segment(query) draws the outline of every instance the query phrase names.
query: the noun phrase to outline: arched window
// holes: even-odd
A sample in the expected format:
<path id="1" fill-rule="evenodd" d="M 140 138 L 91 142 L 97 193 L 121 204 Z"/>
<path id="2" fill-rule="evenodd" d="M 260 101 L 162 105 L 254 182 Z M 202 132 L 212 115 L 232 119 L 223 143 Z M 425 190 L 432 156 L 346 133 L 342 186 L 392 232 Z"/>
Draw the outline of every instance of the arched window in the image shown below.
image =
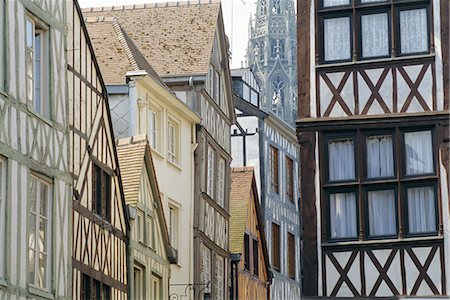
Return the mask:
<path id="1" fill-rule="evenodd" d="M 255 46 L 253 50 L 255 58 L 255 60 L 260 61 L 264 61 L 265 48 L 264 43 L 265 42 L 261 41 L 255 43 Z"/>
<path id="2" fill-rule="evenodd" d="M 273 0 L 272 13 L 275 14 L 280 14 L 281 11 L 280 0 Z"/>
<path id="3" fill-rule="evenodd" d="M 285 80 L 279 75 L 277 75 L 273 78 L 272 83 L 272 109 L 274 113 L 282 116 L 283 112 L 283 107 L 285 100 Z"/>
<path id="4" fill-rule="evenodd" d="M 283 39 L 273 39 L 271 42 L 271 55 L 272 59 L 278 58 L 283 59 L 285 58 L 285 44 Z"/>
<path id="5" fill-rule="evenodd" d="M 260 3 L 260 13 L 261 15 L 265 15 L 267 12 L 267 4 L 266 0 L 261 0 Z"/>

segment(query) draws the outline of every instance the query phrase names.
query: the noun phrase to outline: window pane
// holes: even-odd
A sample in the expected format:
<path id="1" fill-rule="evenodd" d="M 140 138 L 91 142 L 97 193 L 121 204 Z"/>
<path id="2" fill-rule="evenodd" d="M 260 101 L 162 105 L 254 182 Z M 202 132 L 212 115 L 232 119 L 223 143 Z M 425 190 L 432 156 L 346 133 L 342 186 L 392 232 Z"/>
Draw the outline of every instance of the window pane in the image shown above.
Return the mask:
<path id="1" fill-rule="evenodd" d="M 44 113 L 43 106 L 42 108 L 41 101 L 41 74 L 42 76 L 41 67 L 41 40 L 42 36 L 40 33 L 36 33 L 35 36 L 35 46 L 34 53 L 35 51 L 34 60 L 34 67 L 35 65 L 34 76 L 35 80 L 34 85 L 35 92 L 34 97 L 34 107 L 36 111 L 40 113 Z"/>
<path id="2" fill-rule="evenodd" d="M 150 145 L 152 148 L 156 148 L 156 113 L 152 111 L 150 111 L 148 115 L 148 134 Z"/>
<path id="3" fill-rule="evenodd" d="M 361 0 L 361 3 L 367 3 L 380 2 L 384 2 L 388 0 Z"/>
<path id="4" fill-rule="evenodd" d="M 427 12 L 425 8 L 420 9 L 406 10 L 400 11 L 400 33 L 401 53 L 404 54 L 411 53 L 428 52 L 428 27 Z"/>
<path id="5" fill-rule="evenodd" d="M 356 198 L 354 193 L 338 193 L 330 195 L 330 220 L 331 238 L 338 238 L 357 237 L 357 217 L 356 202 Z"/>
<path id="6" fill-rule="evenodd" d="M 433 155 L 432 138 L 431 131 L 421 131 L 417 132 L 409 132 L 405 133 L 405 144 L 406 166 L 406 175 L 412 175 L 433 173 Z"/>
<path id="7" fill-rule="evenodd" d="M 388 177 L 394 177 L 394 166 L 393 151 L 392 136 L 388 135 L 384 135 L 382 136 L 371 136 L 366 139 L 367 155 L 367 178 Z"/>
<path id="8" fill-rule="evenodd" d="M 218 204 L 223 207 L 224 206 L 225 190 L 225 160 L 222 158 L 220 158 L 219 161 L 219 165 L 218 184 Z"/>
<path id="9" fill-rule="evenodd" d="M 323 0 L 323 6 L 326 7 L 342 5 L 348 5 L 350 4 L 349 0 Z"/>
<path id="10" fill-rule="evenodd" d="M 341 17 L 339 18 L 332 18 L 324 20 L 324 60 L 327 61 L 346 60 L 351 59 L 351 52 L 350 29 L 350 17 Z"/>
<path id="11" fill-rule="evenodd" d="M 329 166 L 329 181 L 348 180 L 355 178 L 355 168 L 354 147 L 354 143 L 353 139 L 347 139 L 333 140 L 328 142 Z"/>
<path id="12" fill-rule="evenodd" d="M 389 38 L 388 13 L 380 13 L 378 14 L 362 15 L 361 18 L 362 52 L 362 56 L 365 58 L 381 56 L 385 56 L 389 55 Z"/>
<path id="13" fill-rule="evenodd" d="M 436 231 L 436 220 L 434 187 L 418 187 L 416 188 L 407 188 L 408 210 L 408 216 L 409 232 L 412 233 L 433 232 Z"/>
<path id="14" fill-rule="evenodd" d="M 372 236 L 380 236 L 393 235 L 397 233 L 396 225 L 396 221 L 395 194 L 393 190 L 381 190 L 379 191 L 372 191 L 368 192 L 369 221 L 369 234 Z"/>
<path id="15" fill-rule="evenodd" d="M 42 288 L 46 288 L 47 284 L 46 276 L 47 256 L 44 254 L 40 253 L 39 255 L 38 270 L 37 286 Z"/>
<path id="16" fill-rule="evenodd" d="M 208 163 L 207 182 L 207 194 L 211 197 L 213 197 L 214 185 L 214 151 L 209 145 L 208 148 Z"/>

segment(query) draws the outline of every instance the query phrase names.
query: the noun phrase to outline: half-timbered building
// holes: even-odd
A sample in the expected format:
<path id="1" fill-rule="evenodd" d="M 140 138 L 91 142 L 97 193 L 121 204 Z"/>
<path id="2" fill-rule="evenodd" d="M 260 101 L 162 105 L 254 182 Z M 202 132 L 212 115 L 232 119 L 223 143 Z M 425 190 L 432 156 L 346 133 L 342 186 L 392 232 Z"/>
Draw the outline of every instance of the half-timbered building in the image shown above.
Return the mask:
<path id="1" fill-rule="evenodd" d="M 169 231 L 170 243 L 176 253 L 176 263 L 171 265 L 171 283 L 193 283 L 193 215 L 194 197 L 193 193 L 194 183 L 194 155 L 192 150 L 196 143 L 195 126 L 200 122 L 200 118 L 191 108 L 178 98 L 161 80 L 149 63 L 135 45 L 123 27 L 112 17 L 87 17 L 86 22 L 89 33 L 107 88 L 115 137 L 123 138 L 146 133 L 151 148 L 153 160 L 158 181 L 158 186 Z M 147 223 L 143 223 L 144 230 L 150 230 Z M 172 293 L 180 292 L 180 286 L 176 290 L 172 289 Z"/>
<path id="2" fill-rule="evenodd" d="M 231 94 L 231 81 L 228 54 L 228 45 L 225 36 L 221 6 L 219 2 L 207 1 L 157 3 L 103 8 L 85 9 L 85 17 L 114 17 L 146 59 L 152 66 L 165 84 L 184 102 L 203 119 L 196 129 L 195 136 L 198 147 L 193 147 L 194 157 L 194 174 L 193 241 L 193 281 L 171 282 L 171 290 L 178 295 L 185 293 L 187 287 L 191 287 L 189 294 L 197 298 L 210 295 L 216 299 L 226 299 L 229 293 L 228 209 L 229 187 L 229 165 L 231 161 L 230 148 L 230 127 L 234 120 L 234 110 Z"/>
<path id="3" fill-rule="evenodd" d="M 233 86 L 233 98 L 235 106 L 237 122 L 232 127 L 232 166 L 253 166 L 257 177 L 256 182 L 261 192 L 261 207 L 273 275 L 273 282 L 270 290 L 272 299 L 299 299 L 301 294 L 300 256 L 301 234 L 300 202 L 298 181 L 299 171 L 299 146 L 293 129 L 276 115 L 260 106 L 257 81 L 249 68 L 232 70 Z"/>
<path id="4" fill-rule="evenodd" d="M 161 199 L 150 147 L 147 140 L 146 134 L 117 140 L 117 147 L 125 200 L 129 208 L 130 220 L 129 262 L 130 278 L 129 283 L 130 299 L 169 299 L 170 262 L 176 262 L 170 242 Z"/>
<path id="5" fill-rule="evenodd" d="M 107 97 L 107 93 L 78 3 L 73 3 L 68 3 L 66 16 L 67 24 L 66 44 L 67 52 L 67 71 L 68 117 L 70 129 L 69 148 L 70 153 L 69 166 L 73 179 L 72 245 L 72 299 L 127 299 L 128 292 L 127 237 L 129 226 L 120 177 L 120 173 Z"/>
<path id="6" fill-rule="evenodd" d="M 254 171 L 254 167 L 237 167 L 231 169 L 230 212 L 230 224 L 231 280 L 230 299 L 270 299 L 270 285 L 272 281 L 272 273 L 270 268 L 269 259 L 265 236 L 263 215 L 260 207 Z"/>
<path id="7" fill-rule="evenodd" d="M 71 290 L 70 223 L 72 183 L 69 162 L 69 128 L 66 86 L 65 36 L 66 28 L 65 8 L 72 3 L 64 1 L 0 1 L 0 266 L 0 299 L 23 299 L 28 298 L 69 299 Z"/>
<path id="8" fill-rule="evenodd" d="M 449 157 L 449 0 L 410 1 L 390 0 L 298 0 L 298 14 L 304 17 L 298 19 L 298 64 L 306 71 L 299 74 L 299 118 L 297 122 L 298 137 L 301 145 L 301 185 L 304 237 L 303 258 L 304 294 L 308 296 L 369 298 L 403 296 L 448 296 L 450 292 L 449 221 Z"/>

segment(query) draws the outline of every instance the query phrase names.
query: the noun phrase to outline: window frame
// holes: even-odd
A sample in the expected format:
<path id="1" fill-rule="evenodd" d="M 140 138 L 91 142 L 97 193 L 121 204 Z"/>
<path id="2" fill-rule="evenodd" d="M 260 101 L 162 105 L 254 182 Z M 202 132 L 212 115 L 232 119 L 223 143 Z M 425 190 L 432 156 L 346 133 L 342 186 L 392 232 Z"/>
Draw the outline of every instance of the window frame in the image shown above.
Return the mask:
<path id="1" fill-rule="evenodd" d="M 5 259 L 6 259 L 5 255 L 6 251 L 5 247 L 6 243 L 6 228 L 7 224 L 6 221 L 7 193 L 6 189 L 8 188 L 6 184 L 8 175 L 8 160 L 0 155 L 0 253 L 4 253 L 0 255 L 0 278 L 4 278 L 6 274 L 6 263 Z"/>
<path id="2" fill-rule="evenodd" d="M 364 145 L 362 150 L 362 154 L 364 159 L 362 165 L 362 170 L 365 182 L 373 182 L 389 180 L 396 180 L 398 172 L 398 164 L 396 163 L 398 152 L 399 151 L 396 146 L 396 142 L 398 137 L 396 130 L 366 130 L 361 132 L 364 138 Z M 368 175 L 367 157 L 368 153 L 367 148 L 367 138 L 375 136 L 386 136 L 390 135 L 392 139 L 393 161 L 394 161 L 393 170 L 393 176 L 389 177 L 379 177 L 369 178 Z"/>
<path id="3" fill-rule="evenodd" d="M 178 166 L 179 166 L 181 162 L 180 151 L 180 141 L 181 137 L 180 132 L 180 121 L 176 120 L 173 116 L 169 115 L 168 117 L 167 126 L 167 160 L 172 163 Z M 170 131 L 172 127 L 173 129 L 173 133 L 172 135 L 173 141 L 171 141 L 170 136 Z"/>
<path id="4" fill-rule="evenodd" d="M 36 235 L 34 239 L 35 243 L 35 248 L 31 251 L 29 242 L 27 246 L 27 267 L 29 264 L 30 251 L 34 252 L 34 271 L 35 277 L 32 283 L 28 272 L 27 282 L 30 286 L 47 292 L 51 291 L 53 285 L 52 280 L 52 265 L 53 251 L 52 247 L 53 243 L 53 211 L 54 189 L 53 179 L 50 178 L 35 172 L 30 172 L 28 176 L 28 180 L 31 181 L 33 177 L 36 181 L 35 214 L 36 221 L 35 228 L 35 233 Z M 42 216 L 40 207 L 41 201 L 41 195 L 40 191 L 42 183 L 48 186 L 47 212 L 48 216 L 46 218 L 47 226 L 47 230 L 46 234 L 47 238 L 47 250 L 44 255 L 45 255 L 47 260 L 45 268 L 46 286 L 40 287 L 37 281 L 39 265 L 38 259 L 40 254 L 45 252 L 39 249 L 38 244 L 39 234 L 37 234 L 40 228 L 41 220 L 40 220 Z M 30 242 L 30 219 L 27 220 L 27 237 Z M 31 199 L 31 189 L 28 187 L 28 199 Z M 31 210 L 30 203 L 28 203 L 28 210 L 31 215 Z"/>
<path id="5" fill-rule="evenodd" d="M 206 192 L 209 197 L 214 198 L 215 186 L 215 162 L 216 150 L 209 144 L 207 144 L 206 159 L 206 166 L 207 170 L 206 175 Z"/>
<path id="6" fill-rule="evenodd" d="M 438 156 L 437 149 L 438 149 L 437 144 L 437 137 L 435 128 L 430 126 L 425 127 L 410 127 L 401 129 L 401 146 L 400 144 L 401 152 L 401 158 L 402 162 L 401 177 L 405 179 L 413 179 L 417 178 L 418 179 L 422 177 L 437 176 L 437 168 L 438 170 L 437 161 Z M 433 159 L 432 163 L 433 167 L 433 173 L 412 174 L 410 175 L 406 174 L 406 150 L 405 137 L 405 133 L 416 132 L 421 132 L 424 131 L 430 131 L 431 133 L 432 153 Z"/>
<path id="7" fill-rule="evenodd" d="M 391 9 L 388 7 L 381 6 L 383 7 L 372 8 L 369 10 L 363 10 L 356 12 L 357 27 L 356 28 L 358 37 L 358 41 L 357 45 L 358 49 L 358 60 L 364 61 L 367 60 L 383 59 L 390 58 L 392 54 L 392 22 Z M 381 14 L 384 13 L 387 15 L 388 45 L 387 43 L 388 50 L 387 48 L 388 55 L 381 55 L 366 57 L 364 57 L 363 52 L 363 39 L 362 24 L 362 20 L 363 16 Z M 371 3 L 364 3 L 367 4 L 373 4 Z"/>
<path id="8" fill-rule="evenodd" d="M 323 180 L 328 184 L 350 183 L 354 184 L 357 183 L 359 175 L 359 169 L 357 164 L 358 162 L 356 152 L 358 146 L 357 141 L 357 136 L 356 132 L 352 133 L 345 133 L 341 134 L 336 132 L 330 133 L 325 133 L 322 145 L 324 156 L 325 171 Z M 354 169 L 355 177 L 353 180 L 330 180 L 330 171 L 329 164 L 330 160 L 329 151 L 329 146 L 328 148 L 329 141 L 336 140 L 347 139 L 350 138 L 353 140 L 354 165 L 355 171 Z"/>
<path id="9" fill-rule="evenodd" d="M 294 177 L 295 179 L 294 172 L 294 160 L 288 155 L 286 155 L 286 167 L 285 165 L 286 171 L 286 195 L 290 203 L 295 204 L 294 197 L 295 192 L 293 191 L 295 190 L 294 185 Z"/>
<path id="10" fill-rule="evenodd" d="M 226 161 L 223 157 L 219 156 L 218 163 L 218 167 L 217 194 L 217 204 L 222 207 L 226 206 L 225 205 L 225 196 L 226 190 L 225 186 L 226 182 Z"/>
<path id="11" fill-rule="evenodd" d="M 179 207 L 173 204 L 174 203 L 169 203 L 168 207 L 169 211 L 169 237 L 171 246 L 175 249 L 179 249 L 179 232 L 180 216 L 179 211 L 180 211 Z"/>
<path id="12" fill-rule="evenodd" d="M 354 45 L 354 39 L 353 35 L 354 29 L 354 24 L 353 17 L 352 13 L 347 11 L 336 13 L 327 13 L 320 16 L 319 21 L 320 42 L 319 53 L 320 60 L 322 64 L 333 64 L 349 62 L 353 61 Z M 350 26 L 349 31 L 350 55 L 349 59 L 326 60 L 325 57 L 325 33 L 324 35 L 325 27 L 325 19 L 343 18 L 341 17 L 348 17 Z"/>
<path id="13" fill-rule="evenodd" d="M 278 223 L 272 222 L 271 231 L 271 242 L 272 266 L 276 271 L 281 272 L 281 227 Z M 275 245 L 274 232 L 278 231 L 277 241 L 277 245 Z"/>
<path id="14" fill-rule="evenodd" d="M 112 192 L 113 179 L 114 177 L 111 173 L 104 168 L 98 163 L 94 161 L 92 164 L 92 210 L 94 214 L 111 223 L 111 210 L 112 206 L 111 205 L 113 193 Z M 96 172 L 100 172 L 100 191 L 97 187 L 97 183 L 99 179 L 99 174 Z M 103 189 L 105 193 L 103 196 Z"/>
<path id="15" fill-rule="evenodd" d="M 250 240 L 252 240 L 252 248 L 251 246 L 252 254 L 252 272 L 254 276 L 258 277 L 259 275 L 259 250 L 258 239 L 255 237 L 254 237 Z"/>
<path id="16" fill-rule="evenodd" d="M 271 144 L 269 146 L 269 154 L 270 176 L 270 191 L 273 193 L 279 194 L 280 190 L 279 161 L 279 155 L 280 157 L 279 149 L 275 146 Z"/>
<path id="17" fill-rule="evenodd" d="M 290 278 L 295 280 L 296 276 L 296 255 L 295 234 L 292 233 L 288 231 L 287 234 L 287 241 L 288 245 L 287 249 L 288 253 L 287 257 L 288 265 L 287 271 L 288 275 Z M 291 244 L 292 241 L 292 246 Z"/>
<path id="18" fill-rule="evenodd" d="M 244 270 L 250 272 L 251 268 L 250 242 L 250 236 L 246 231 L 244 234 Z"/>
<path id="19" fill-rule="evenodd" d="M 396 35 L 395 39 L 396 43 L 395 48 L 396 46 L 396 56 L 400 57 L 421 55 L 425 55 L 431 53 L 431 42 L 432 34 L 429 33 L 432 29 L 432 25 L 430 8 L 431 2 L 425 3 L 414 3 L 409 5 L 401 6 L 395 6 L 395 17 L 398 21 L 395 27 Z M 423 9 L 423 7 L 426 11 L 427 21 L 427 51 L 406 53 L 401 53 L 401 36 L 400 21 L 400 17 L 401 11 L 413 10 L 418 9 Z"/>

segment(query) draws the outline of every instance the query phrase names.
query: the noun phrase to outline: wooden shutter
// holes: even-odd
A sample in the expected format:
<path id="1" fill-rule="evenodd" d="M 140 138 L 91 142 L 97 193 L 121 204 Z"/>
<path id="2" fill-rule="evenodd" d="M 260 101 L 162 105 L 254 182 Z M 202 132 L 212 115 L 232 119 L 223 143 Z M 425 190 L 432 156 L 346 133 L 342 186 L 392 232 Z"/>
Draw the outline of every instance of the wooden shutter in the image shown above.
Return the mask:
<path id="1" fill-rule="evenodd" d="M 253 239 L 252 241 L 253 255 L 253 271 L 254 275 L 258 275 L 259 271 L 259 267 L 258 265 L 259 261 L 258 248 L 258 243 L 257 239 Z"/>
<path id="2" fill-rule="evenodd" d="M 250 262 L 249 239 L 249 235 L 246 233 L 245 232 L 244 239 L 244 267 L 246 270 L 250 270 Z"/>
<path id="3" fill-rule="evenodd" d="M 289 233 L 288 234 L 288 268 L 289 276 L 294 279 L 295 279 L 295 271 L 296 267 L 295 258 L 295 238 L 293 234 Z"/>
<path id="4" fill-rule="evenodd" d="M 279 192 L 279 171 L 278 167 L 279 163 L 278 158 L 278 149 L 273 146 L 270 146 L 270 155 L 271 181 L 272 190 L 277 193 Z"/>
<path id="5" fill-rule="evenodd" d="M 288 157 L 286 157 L 286 186 L 288 199 L 293 203 L 294 202 L 293 191 L 293 160 Z"/>

